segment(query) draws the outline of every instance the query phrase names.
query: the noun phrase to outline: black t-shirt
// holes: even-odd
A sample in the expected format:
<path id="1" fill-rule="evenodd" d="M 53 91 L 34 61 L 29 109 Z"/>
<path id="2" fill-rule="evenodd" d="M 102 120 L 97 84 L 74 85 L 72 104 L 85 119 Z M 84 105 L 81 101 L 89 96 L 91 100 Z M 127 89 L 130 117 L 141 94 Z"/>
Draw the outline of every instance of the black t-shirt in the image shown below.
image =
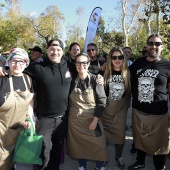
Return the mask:
<path id="1" fill-rule="evenodd" d="M 124 81 L 121 75 L 121 71 L 113 71 L 112 73 L 112 77 L 107 80 L 106 94 L 109 99 L 114 100 L 118 100 L 122 99 L 125 95 L 125 90 Z"/>
<path id="2" fill-rule="evenodd" d="M 137 109 L 138 110 L 148 114 L 157 115 L 165 114 L 168 110 L 168 106 L 167 101 L 168 103 L 167 94 L 167 84 L 170 83 L 170 62 L 162 58 L 161 60 L 153 64 L 150 63 L 152 62 L 147 61 L 147 58 L 142 57 L 136 60 L 135 60 L 133 64 L 129 67 L 131 72 L 132 78 L 132 96 L 133 98 L 132 103 L 132 107 Z M 138 71 L 139 72 L 149 64 L 150 66 L 141 74 L 137 75 Z"/>
<path id="3" fill-rule="evenodd" d="M 9 76 L 10 75 L 7 75 L 3 77 L 0 77 L 0 106 L 2 106 L 7 99 L 9 95 L 10 91 Z M 13 84 L 14 91 L 22 91 L 22 92 L 26 90 L 25 83 L 24 85 L 23 77 L 21 76 L 12 76 Z M 30 78 L 30 82 L 29 84 L 28 79 L 26 75 L 24 75 L 27 85 L 29 91 L 30 90 L 31 93 L 34 93 L 34 89 L 33 88 L 31 79 Z"/>
<path id="4" fill-rule="evenodd" d="M 98 59 L 97 60 L 91 61 L 90 64 L 89 69 L 90 73 L 95 74 L 95 75 L 99 74 L 103 75 L 104 73 L 105 72 L 101 71 L 100 67 L 105 63 Z"/>

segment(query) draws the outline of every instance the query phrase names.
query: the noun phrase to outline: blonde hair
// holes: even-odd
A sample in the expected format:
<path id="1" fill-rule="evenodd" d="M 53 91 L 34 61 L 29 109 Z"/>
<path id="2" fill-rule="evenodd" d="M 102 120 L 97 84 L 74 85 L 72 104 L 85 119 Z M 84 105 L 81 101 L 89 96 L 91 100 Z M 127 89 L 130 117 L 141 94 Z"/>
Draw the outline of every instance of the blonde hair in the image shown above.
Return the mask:
<path id="1" fill-rule="evenodd" d="M 107 83 L 108 79 L 112 76 L 112 71 L 114 70 L 114 66 L 113 66 L 111 57 L 112 57 L 113 52 L 118 51 L 124 56 L 123 51 L 121 48 L 122 47 L 116 46 L 114 47 L 110 50 L 107 60 L 106 67 L 106 69 L 104 75 L 104 82 L 105 88 L 107 87 Z M 126 57 L 124 57 L 123 60 L 123 64 L 121 70 L 121 75 L 124 81 L 125 88 L 125 92 L 130 93 L 131 87 L 130 76 L 130 72 L 128 68 L 127 63 Z"/>

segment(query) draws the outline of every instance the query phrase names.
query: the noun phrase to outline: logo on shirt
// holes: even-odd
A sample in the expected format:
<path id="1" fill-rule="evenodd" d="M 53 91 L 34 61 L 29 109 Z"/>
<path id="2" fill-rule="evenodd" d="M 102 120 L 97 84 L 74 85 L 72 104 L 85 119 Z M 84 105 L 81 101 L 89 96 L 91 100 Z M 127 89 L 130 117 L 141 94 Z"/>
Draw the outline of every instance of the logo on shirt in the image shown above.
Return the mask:
<path id="1" fill-rule="evenodd" d="M 109 88 L 109 96 L 108 98 L 112 100 L 119 100 L 121 99 L 123 95 L 125 90 L 123 80 L 121 75 L 114 75 L 108 80 Z"/>
<path id="2" fill-rule="evenodd" d="M 68 70 L 65 75 L 65 78 L 70 78 L 71 76 L 71 74 Z"/>
<path id="3" fill-rule="evenodd" d="M 148 69 L 141 75 L 142 76 L 138 78 L 138 99 L 140 102 L 151 103 L 153 100 L 154 102 L 154 96 L 155 84 L 154 86 L 155 79 L 159 73 L 159 71 L 157 70 L 152 69 Z"/>

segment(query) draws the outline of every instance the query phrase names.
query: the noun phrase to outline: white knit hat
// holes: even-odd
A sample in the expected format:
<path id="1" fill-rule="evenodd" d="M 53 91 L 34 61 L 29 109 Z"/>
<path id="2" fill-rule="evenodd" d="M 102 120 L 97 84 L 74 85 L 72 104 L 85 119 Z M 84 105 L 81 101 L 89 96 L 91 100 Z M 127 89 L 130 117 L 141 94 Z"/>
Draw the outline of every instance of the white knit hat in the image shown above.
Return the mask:
<path id="1" fill-rule="evenodd" d="M 10 50 L 9 55 L 7 59 L 7 61 L 8 61 L 14 58 L 20 58 L 26 60 L 27 67 L 29 65 L 30 61 L 28 54 L 24 49 L 18 48 L 12 48 L 14 49 Z"/>

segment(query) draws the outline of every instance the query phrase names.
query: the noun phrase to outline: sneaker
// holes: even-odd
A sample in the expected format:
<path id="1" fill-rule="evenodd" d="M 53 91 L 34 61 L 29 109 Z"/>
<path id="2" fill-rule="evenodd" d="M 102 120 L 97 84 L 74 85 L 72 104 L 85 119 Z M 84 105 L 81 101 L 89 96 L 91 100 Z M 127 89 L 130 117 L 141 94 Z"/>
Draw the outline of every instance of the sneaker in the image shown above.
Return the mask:
<path id="1" fill-rule="evenodd" d="M 105 170 L 106 168 L 107 167 L 102 167 L 99 169 L 100 168 L 95 168 L 95 170 Z"/>
<path id="2" fill-rule="evenodd" d="M 155 168 L 155 170 L 165 170 L 166 169 L 165 165 L 163 168 Z"/>
<path id="3" fill-rule="evenodd" d="M 128 167 L 128 170 L 134 170 L 142 168 L 146 167 L 145 166 L 145 164 L 139 164 L 138 160 L 137 162 L 136 162 L 132 165 Z"/>
<path id="4" fill-rule="evenodd" d="M 118 158 L 120 159 L 116 158 L 115 159 L 119 167 L 123 169 L 125 168 L 125 164 L 124 163 L 123 158 Z"/>
<path id="5" fill-rule="evenodd" d="M 77 168 L 79 169 L 77 170 L 86 170 L 86 168 L 82 166 Z"/>
<path id="6" fill-rule="evenodd" d="M 135 155 L 136 153 L 136 148 L 134 148 L 133 145 L 130 151 L 131 155 Z"/>

